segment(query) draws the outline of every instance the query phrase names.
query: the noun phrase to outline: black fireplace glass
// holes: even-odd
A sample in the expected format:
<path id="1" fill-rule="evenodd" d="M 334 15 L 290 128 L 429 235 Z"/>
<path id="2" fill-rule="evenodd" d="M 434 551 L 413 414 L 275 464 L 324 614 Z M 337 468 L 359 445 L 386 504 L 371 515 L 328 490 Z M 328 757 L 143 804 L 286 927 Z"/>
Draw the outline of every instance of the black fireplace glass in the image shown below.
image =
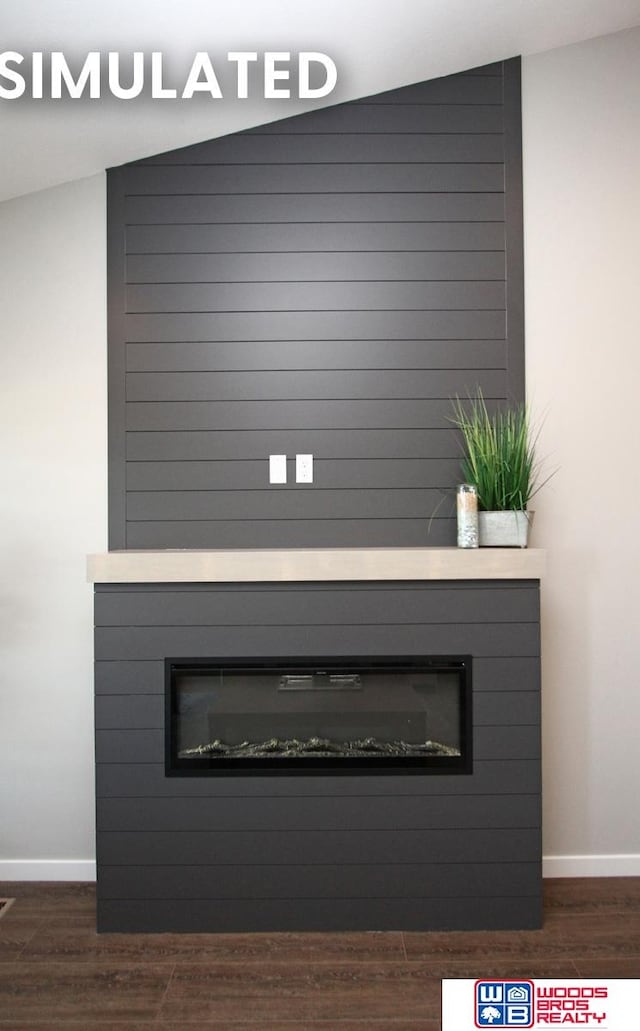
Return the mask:
<path id="1" fill-rule="evenodd" d="M 350 770 L 448 772 L 471 772 L 471 660 L 470 656 L 407 658 L 313 658 L 234 660 L 167 658 L 166 663 L 166 769 L 167 775 L 266 772 L 346 772 Z"/>

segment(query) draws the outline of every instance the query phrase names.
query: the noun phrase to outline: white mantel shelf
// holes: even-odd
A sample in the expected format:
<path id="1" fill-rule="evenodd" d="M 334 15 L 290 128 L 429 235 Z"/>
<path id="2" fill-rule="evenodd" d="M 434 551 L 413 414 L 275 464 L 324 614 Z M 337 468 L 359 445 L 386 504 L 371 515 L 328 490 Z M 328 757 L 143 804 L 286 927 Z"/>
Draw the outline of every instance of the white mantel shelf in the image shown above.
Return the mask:
<path id="1" fill-rule="evenodd" d="M 540 580 L 544 571 L 546 551 L 536 549 L 507 549 L 493 548 L 471 549 L 445 548 L 346 548 L 341 549 L 206 550 L 115 551 L 87 556 L 87 580 L 96 583 L 224 583 L 419 580 L 528 579 Z"/>

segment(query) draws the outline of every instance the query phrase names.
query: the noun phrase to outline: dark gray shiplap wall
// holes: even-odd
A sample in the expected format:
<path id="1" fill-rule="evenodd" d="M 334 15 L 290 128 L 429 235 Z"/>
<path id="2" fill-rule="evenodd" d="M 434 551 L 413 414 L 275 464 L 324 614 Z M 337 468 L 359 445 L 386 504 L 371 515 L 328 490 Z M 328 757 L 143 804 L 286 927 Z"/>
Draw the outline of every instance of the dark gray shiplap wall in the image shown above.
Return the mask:
<path id="1" fill-rule="evenodd" d="M 455 542 L 450 493 L 459 478 L 458 444 L 448 419 L 451 397 L 481 388 L 491 401 L 523 397 L 522 245 L 519 60 L 513 60 L 289 119 L 109 171 L 110 543 L 111 548 L 387 545 L 437 545 Z M 315 484 L 296 486 L 290 465 L 288 486 L 268 485 L 268 454 L 314 454 Z"/>
<path id="2" fill-rule="evenodd" d="M 422 583 L 213 585 L 209 584 L 97 585 L 95 600 L 98 926 L 101 931 L 223 931 L 508 928 L 538 927 L 541 917 L 539 584 L 531 581 Z M 394 776 L 370 775 L 164 777 L 164 660 L 166 656 L 335 656 L 473 654 L 473 772 L 468 775 L 400 773 Z"/>

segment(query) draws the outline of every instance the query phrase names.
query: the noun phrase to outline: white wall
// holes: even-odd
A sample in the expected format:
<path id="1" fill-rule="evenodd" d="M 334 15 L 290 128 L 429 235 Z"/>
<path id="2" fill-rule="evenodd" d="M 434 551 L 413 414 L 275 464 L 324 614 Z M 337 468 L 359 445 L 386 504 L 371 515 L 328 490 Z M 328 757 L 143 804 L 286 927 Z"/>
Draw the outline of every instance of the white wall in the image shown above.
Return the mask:
<path id="1" fill-rule="evenodd" d="M 106 548 L 106 347 L 105 182 L 101 175 L 0 204 L 0 380 L 2 396 L 0 420 L 0 785 L 0 878 L 92 877 L 94 846 L 93 708 L 92 699 L 92 591 L 85 581 L 85 553 Z"/>
<path id="2" fill-rule="evenodd" d="M 640 132 L 640 29 L 525 59 L 523 66 L 527 368 L 529 391 L 537 410 L 548 409 L 540 445 L 559 472 L 538 498 L 533 544 L 548 549 L 548 571 L 543 588 L 544 844 L 547 874 L 640 873 L 640 839 L 634 790 L 640 782 L 640 700 L 637 646 L 640 605 L 640 477 L 634 464 L 636 384 L 640 379 L 640 339 L 636 301 L 638 275 Z M 104 181 L 101 175 L 0 205 L 0 363 L 0 444 L 2 471 L 0 542 L 0 877 L 91 877 L 93 850 L 92 600 L 84 578 L 84 554 L 106 548 L 106 397 Z"/>
<path id="3" fill-rule="evenodd" d="M 640 786 L 640 475 L 637 465 L 640 368 L 640 318 L 638 314 L 640 217 L 640 29 L 527 58 L 523 63 L 523 107 L 527 387 L 535 408 L 547 411 L 540 447 L 558 473 L 538 497 L 534 544 L 548 548 L 548 573 L 544 582 L 543 636 L 544 848 L 547 872 L 640 873 L 640 825 L 636 792 Z M 573 861 L 570 856 L 610 858 Z"/>

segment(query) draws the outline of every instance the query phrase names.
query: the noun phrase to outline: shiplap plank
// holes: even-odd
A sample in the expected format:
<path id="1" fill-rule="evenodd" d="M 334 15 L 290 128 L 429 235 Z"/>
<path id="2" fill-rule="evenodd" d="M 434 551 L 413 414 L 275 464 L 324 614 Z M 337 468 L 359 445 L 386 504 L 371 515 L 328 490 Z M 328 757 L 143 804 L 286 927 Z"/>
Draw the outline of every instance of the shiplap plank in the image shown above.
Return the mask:
<path id="1" fill-rule="evenodd" d="M 266 340 L 291 340 L 398 339 L 487 339 L 504 340 L 506 329 L 505 310 L 487 311 L 449 311 L 315 311 L 310 318 L 309 312 L 213 313 L 148 314 L 144 315 L 129 314 L 124 318 L 126 339 L 130 342 Z M 465 384 L 475 379 L 466 376 L 460 387 L 460 393 L 465 393 Z"/>
<path id="2" fill-rule="evenodd" d="M 371 399 L 449 399 L 456 395 L 461 379 L 461 370 L 324 370 L 213 372 L 172 372 L 128 373 L 126 378 L 127 402 L 191 402 L 214 401 L 226 404 L 249 401 L 305 402 L 310 400 Z M 477 384 L 486 398 L 500 398 L 506 390 L 506 369 L 474 371 Z"/>
<path id="3" fill-rule="evenodd" d="M 441 340 L 263 341 L 213 341 L 146 343 L 128 343 L 126 350 L 127 372 L 238 371 L 285 370 L 322 370 L 421 369 L 434 370 L 458 368 L 491 369 L 506 369 L 506 344 L 503 339 L 490 340 Z"/>
<path id="4" fill-rule="evenodd" d="M 95 696 L 117 694 L 137 695 L 144 694 L 161 694 L 164 698 L 164 663 L 162 659 L 141 661 L 125 661 L 119 660 L 103 662 L 95 662 L 94 667 Z M 96 591 L 96 600 L 101 592 Z"/>
<path id="5" fill-rule="evenodd" d="M 413 223 L 365 222 L 314 222 L 306 220 L 298 224 L 286 221 L 281 223 L 264 224 L 246 224 L 128 225 L 125 232 L 127 254 L 152 253 L 261 253 L 284 252 L 438 251 L 444 250 L 469 251 L 505 250 L 505 230 L 503 221 L 439 221 Z"/>
<path id="6" fill-rule="evenodd" d="M 540 791 L 540 763 L 535 759 L 496 760 L 475 760 L 473 777 L 442 773 L 437 775 L 400 777 L 396 774 L 364 773 L 354 772 L 347 777 L 326 775 L 320 778 L 281 775 L 277 777 L 166 777 L 163 763 L 99 763 L 96 769 L 98 798 L 119 797 L 231 797 L 237 801 L 246 797 L 349 796 L 365 797 L 376 796 L 449 796 L 496 794 L 534 794 Z"/>
<path id="7" fill-rule="evenodd" d="M 414 103 L 403 105 L 388 103 L 379 97 L 373 105 L 363 101 L 356 103 L 348 103 L 305 113 L 303 117 L 295 116 L 245 131 L 247 136 L 260 136 L 273 134 L 311 134 L 331 132 L 336 133 L 383 133 L 391 135 L 410 132 L 425 133 L 501 133 L 503 129 L 503 111 L 501 103 L 489 104 L 445 104 Z"/>
<path id="8" fill-rule="evenodd" d="M 484 691 L 476 693 L 474 700 L 474 721 L 477 726 L 508 726 L 525 725 L 532 726 L 540 723 L 540 693 L 537 684 L 533 678 L 529 685 L 532 690 L 507 691 Z"/>
<path id="9" fill-rule="evenodd" d="M 472 163 L 468 162 L 409 163 L 389 162 L 369 163 L 299 164 L 292 162 L 288 164 L 235 164 L 144 166 L 140 165 L 126 169 L 126 195 L 152 196 L 158 194 L 244 194 L 323 193 L 360 192 L 364 180 L 370 190 L 385 192 L 418 191 L 445 191 L 449 193 L 471 191 L 501 192 L 504 188 L 504 170 L 501 162 Z"/>
<path id="10" fill-rule="evenodd" d="M 505 308 L 505 282 L 436 281 L 411 283 L 405 282 L 382 283 L 378 282 L 264 283 L 219 284 L 211 283 L 185 283 L 139 284 L 128 286 L 126 294 L 127 311 L 145 313 L 179 312 L 282 311 L 359 310 L 372 312 L 388 310 L 493 310 Z"/>
<path id="11" fill-rule="evenodd" d="M 379 519 L 369 515 L 365 518 L 336 520 L 327 512 L 319 519 L 299 520 L 256 520 L 207 521 L 185 520 L 169 522 L 165 521 L 127 522 L 127 547 L 132 549 L 217 548 L 254 548 L 259 539 L 261 548 L 296 548 L 333 547 L 338 539 L 343 547 L 395 547 L 401 538 L 405 547 L 450 547 L 455 545 L 456 535 L 454 513 L 455 501 L 447 507 L 439 505 L 437 517 L 431 519 L 431 513 L 426 513 L 423 519 Z M 441 517 L 447 511 L 450 518 Z"/>
<path id="12" fill-rule="evenodd" d="M 328 194 L 324 193 L 290 194 L 201 195 L 131 196 L 125 198 L 125 220 L 130 225 L 155 224 L 220 224 L 318 222 L 322 223 L 393 222 L 499 222 L 504 220 L 504 197 L 502 193 L 397 193 L 368 193 Z"/>
<path id="13" fill-rule="evenodd" d="M 301 453 L 314 453 L 325 460 L 412 459 L 443 459 L 460 458 L 460 445 L 453 428 L 413 429 L 325 429 L 296 426 L 294 446 Z M 292 436 L 287 429 L 251 431 L 245 428 L 240 431 L 131 431 L 127 433 L 126 457 L 130 461 L 168 461 L 185 462 L 199 460 L 240 460 L 259 459 L 266 461 L 270 453 L 286 453 L 291 450 Z"/>
<path id="14" fill-rule="evenodd" d="M 131 522 L 127 524 L 127 547 L 159 549 L 181 547 L 212 548 L 256 547 L 258 540 L 261 547 L 334 547 L 338 538 L 342 547 L 396 547 L 400 537 L 405 547 L 452 547 L 456 541 L 456 527 L 454 523 L 454 503 L 448 510 L 439 505 L 439 514 L 446 510 L 450 518 L 432 518 L 428 511 L 423 519 L 384 520 L 373 517 L 351 520 L 336 520 L 326 511 L 317 520 L 219 520 L 215 522 L 200 520 L 181 520 L 177 522 Z"/>
<path id="15" fill-rule="evenodd" d="M 127 498 L 127 518 L 129 522 L 147 521 L 214 520 L 272 520 L 287 519 L 316 520 L 326 517 L 333 519 L 349 519 L 366 518 L 373 511 L 377 519 L 426 518 L 435 511 L 443 496 L 439 489 L 347 489 L 303 489 L 275 490 L 269 485 L 262 490 L 178 491 L 129 491 Z"/>
<path id="16" fill-rule="evenodd" d="M 460 133 L 448 132 L 431 134 L 399 132 L 394 134 L 391 142 L 386 134 L 367 131 L 356 134 L 318 132 L 310 136 L 293 136 L 289 134 L 279 134 L 275 125 L 270 136 L 257 137 L 241 133 L 204 142 L 190 147 L 164 153 L 141 161 L 140 165 L 245 164 L 331 163 L 416 162 L 499 162 L 504 160 L 504 142 L 502 134 L 489 134 L 476 131 Z"/>
<path id="17" fill-rule="evenodd" d="M 101 898 L 106 899 L 252 899 L 259 901 L 264 899 L 321 898 L 333 899 L 358 897 L 364 883 L 374 897 L 401 898 L 428 898 L 457 897 L 466 892 L 494 897 L 538 894 L 536 865 L 532 863 L 488 863 L 481 866 L 464 863 L 452 864 L 402 864 L 401 871 L 397 864 L 384 864 L 372 869 L 365 865 L 286 866 L 275 864 L 261 867 L 261 880 L 257 879 L 252 865 L 208 866 L 191 866 L 186 877 L 184 868 L 179 866 L 132 866 L 123 871 L 120 867 L 104 867 L 101 879 Z"/>
<path id="18" fill-rule="evenodd" d="M 367 833 L 343 831 L 296 832 L 292 830 L 285 834 L 267 831 L 256 833 L 249 831 L 221 834 L 216 830 L 175 834 L 167 832 L 149 832 L 139 835 L 105 831 L 99 834 L 100 850 L 104 864 L 190 865 L 195 855 L 203 865 L 243 863 L 249 855 L 258 856 L 263 864 L 303 865 L 320 863 L 397 863 L 400 855 L 406 863 L 462 863 L 471 852 L 477 862 L 530 862 L 539 840 L 539 831 L 535 829 L 494 828 L 427 830 L 400 831 L 396 834 L 372 831 Z"/>
<path id="19" fill-rule="evenodd" d="M 295 827 L 297 832 L 353 832 L 386 831 L 400 834 L 405 831 L 419 831 L 426 827 L 433 831 L 449 829 L 492 827 L 496 829 L 540 827 L 540 800 L 538 794 L 528 795 L 503 795 L 479 799 L 473 796 L 449 797 L 384 797 L 370 798 L 316 797 L 277 799 L 246 799 L 241 809 L 234 798 L 102 799 L 98 816 L 98 831 L 133 832 L 192 832 L 207 826 L 216 828 L 221 835 L 245 831 L 285 833 Z"/>
<path id="20" fill-rule="evenodd" d="M 340 931 L 346 928 L 352 931 L 396 930 L 400 927 L 407 931 L 444 930 L 486 930 L 540 928 L 542 920 L 542 896 L 489 897 L 382 899 L 363 895 L 356 899 L 334 899 L 329 907 L 325 898 L 301 900 L 262 900 L 258 906 L 254 900 L 141 900 L 103 900 L 99 906 L 98 931 L 167 932 L 209 932 Z M 411 1010 L 419 1021 L 424 1018 L 424 1000 Z M 402 1011 L 407 1015 L 406 1002 Z"/>
<path id="21" fill-rule="evenodd" d="M 254 900 L 134 900 L 104 900 L 99 907 L 98 931 L 167 932 L 209 932 L 340 931 L 346 928 L 352 931 L 396 930 L 400 927 L 408 931 L 443 930 L 450 931 L 463 930 L 538 929 L 542 921 L 542 895 L 503 897 L 465 896 L 461 898 L 372 898 L 364 894 L 357 899 L 333 899 L 330 907 L 324 898 L 301 900 L 262 900 L 258 906 Z M 421 996 L 417 1005 L 404 1001 L 403 1013 L 407 1019 L 414 1014 L 419 1022 L 424 1019 L 424 1001 Z"/>
<path id="22" fill-rule="evenodd" d="M 237 401 L 131 402 L 127 405 L 127 429 L 136 431 L 199 430 L 234 430 L 239 431 L 284 429 L 297 430 L 306 428 L 321 429 L 365 429 L 369 428 L 416 429 L 437 428 L 451 414 L 451 402 L 444 399 L 372 399 L 349 398 L 337 400 L 326 399 L 320 400 Z M 471 391 L 477 382 L 470 371 L 468 380 L 461 382 Z"/>
<path id="23" fill-rule="evenodd" d="M 177 591 L 141 592 L 120 591 L 98 594 L 95 600 L 95 620 L 97 626 L 224 626 L 228 625 L 301 626 L 328 623 L 370 624 L 427 623 L 479 623 L 489 619 L 506 623 L 536 621 L 539 617 L 538 595 L 536 589 L 502 587 L 498 589 L 449 586 L 439 591 L 387 587 L 383 593 L 353 585 L 352 589 L 341 589 L 333 585 L 330 592 L 300 585 L 296 589 L 242 590 Z"/>
<path id="24" fill-rule="evenodd" d="M 130 254 L 127 259 L 127 282 L 131 284 L 156 283 L 294 282 L 314 282 L 405 281 L 505 280 L 505 252 L 498 250 L 483 251 L 383 252 L 286 253 L 270 252 L 251 256 L 234 254 Z"/>
<path id="25" fill-rule="evenodd" d="M 127 462 L 127 488 L 131 491 L 148 491 L 237 490 L 264 489 L 268 483 L 268 459 L 229 461 L 185 461 Z M 369 488 L 373 489 L 406 488 L 443 488 L 458 476 L 460 464 L 459 459 L 369 459 L 364 461 L 325 459 L 316 456 L 314 460 L 314 483 L 321 488 Z M 292 460 L 290 475 L 292 483 L 295 478 Z"/>
<path id="26" fill-rule="evenodd" d="M 512 655 L 539 655 L 539 634 L 537 623 L 513 622 L 505 626 L 498 623 L 487 622 L 454 626 L 449 624 L 371 625 L 349 625 L 291 626 L 278 628 L 237 626 L 227 627 L 99 627 L 95 634 L 95 660 L 116 659 L 155 659 L 166 656 L 239 656 L 326 655 L 359 656 L 375 654 L 442 655 L 471 654 L 475 656 Z"/>

